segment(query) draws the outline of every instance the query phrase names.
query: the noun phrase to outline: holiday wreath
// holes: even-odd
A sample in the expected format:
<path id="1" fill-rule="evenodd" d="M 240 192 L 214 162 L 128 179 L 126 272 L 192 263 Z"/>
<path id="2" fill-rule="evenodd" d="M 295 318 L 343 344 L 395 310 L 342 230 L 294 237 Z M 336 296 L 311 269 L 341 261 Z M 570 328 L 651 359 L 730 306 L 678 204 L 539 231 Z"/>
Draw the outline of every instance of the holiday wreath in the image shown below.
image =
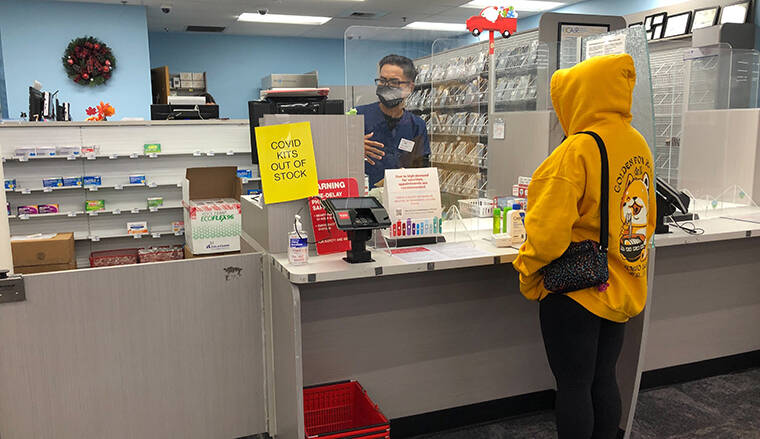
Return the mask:
<path id="1" fill-rule="evenodd" d="M 112 73 L 116 66 L 116 61 L 109 47 L 98 39 L 88 36 L 71 40 L 67 47 L 62 58 L 63 66 L 67 73 L 68 77 L 78 84 L 86 86 L 95 86 L 105 84 L 110 78 Z"/>

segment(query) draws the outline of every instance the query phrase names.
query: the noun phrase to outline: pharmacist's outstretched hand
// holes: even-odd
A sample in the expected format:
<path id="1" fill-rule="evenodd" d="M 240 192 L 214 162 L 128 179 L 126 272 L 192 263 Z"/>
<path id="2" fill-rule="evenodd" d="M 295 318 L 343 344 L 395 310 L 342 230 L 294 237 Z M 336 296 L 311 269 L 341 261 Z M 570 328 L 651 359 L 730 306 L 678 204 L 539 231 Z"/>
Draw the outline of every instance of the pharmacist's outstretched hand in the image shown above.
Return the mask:
<path id="1" fill-rule="evenodd" d="M 375 161 L 373 159 L 377 160 L 381 160 L 385 153 L 381 149 L 385 147 L 382 143 L 375 141 L 369 140 L 375 133 L 369 133 L 364 136 L 364 154 L 365 158 L 371 165 L 375 165 Z"/>

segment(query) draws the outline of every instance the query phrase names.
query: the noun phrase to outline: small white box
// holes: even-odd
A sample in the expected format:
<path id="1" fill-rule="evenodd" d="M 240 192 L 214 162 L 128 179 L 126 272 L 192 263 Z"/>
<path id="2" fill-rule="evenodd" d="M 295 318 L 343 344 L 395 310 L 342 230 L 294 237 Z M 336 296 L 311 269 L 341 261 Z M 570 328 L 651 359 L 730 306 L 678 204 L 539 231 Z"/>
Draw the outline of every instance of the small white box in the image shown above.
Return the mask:
<path id="1" fill-rule="evenodd" d="M 56 155 L 56 147 L 54 146 L 39 146 L 36 148 L 36 152 L 38 156 L 52 156 Z"/>
<path id="2" fill-rule="evenodd" d="M 204 73 L 192 73 L 192 79 L 196 81 L 200 81 L 203 82 L 204 78 Z"/>
<path id="3" fill-rule="evenodd" d="M 518 177 L 518 184 L 521 185 L 529 185 L 531 181 L 531 177 L 527 177 L 522 176 Z"/>
<path id="4" fill-rule="evenodd" d="M 184 222 L 186 233 L 186 242 L 192 254 L 204 254 L 240 251 L 240 235 L 242 224 L 241 206 L 239 201 L 232 199 L 214 199 L 212 200 L 191 200 L 185 203 Z"/>
<path id="5" fill-rule="evenodd" d="M 147 221 L 141 221 L 137 222 L 127 222 L 127 233 L 130 235 L 141 235 L 149 233 L 148 225 Z"/>
<path id="6" fill-rule="evenodd" d="M 181 72 L 180 74 L 179 72 L 180 79 L 183 81 L 187 80 L 189 81 L 193 80 L 193 74 L 188 72 Z"/>

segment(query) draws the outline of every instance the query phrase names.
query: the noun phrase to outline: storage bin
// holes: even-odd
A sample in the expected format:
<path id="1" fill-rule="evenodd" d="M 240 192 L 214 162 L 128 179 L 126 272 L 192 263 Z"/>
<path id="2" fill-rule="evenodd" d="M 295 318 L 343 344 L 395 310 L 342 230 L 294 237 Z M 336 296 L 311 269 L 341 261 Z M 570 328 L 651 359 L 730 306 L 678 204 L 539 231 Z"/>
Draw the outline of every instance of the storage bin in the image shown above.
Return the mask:
<path id="1" fill-rule="evenodd" d="M 384 439 L 390 439 L 390 425 L 388 420 L 371 400 L 360 384 L 355 381 L 346 381 L 337 383 L 308 387 L 304 389 L 304 412 L 306 435 L 307 439 L 337 439 L 341 438 Z"/>
<path id="2" fill-rule="evenodd" d="M 90 267 L 101 267 L 122 265 L 137 264 L 138 262 L 138 249 L 120 249 L 118 250 L 113 250 L 92 252 L 90 258 Z"/>

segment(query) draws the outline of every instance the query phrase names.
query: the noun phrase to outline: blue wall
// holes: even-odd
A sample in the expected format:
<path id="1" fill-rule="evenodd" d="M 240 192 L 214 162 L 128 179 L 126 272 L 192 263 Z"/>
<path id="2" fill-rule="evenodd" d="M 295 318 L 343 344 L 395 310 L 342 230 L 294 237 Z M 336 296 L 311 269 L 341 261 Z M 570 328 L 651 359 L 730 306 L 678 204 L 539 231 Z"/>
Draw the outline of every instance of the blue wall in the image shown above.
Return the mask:
<path id="1" fill-rule="evenodd" d="M 207 91 L 212 94 L 220 107 L 220 117 L 248 118 L 247 101 L 259 98 L 262 78 L 272 73 L 302 73 L 318 70 L 320 85 L 345 85 L 345 59 L 343 39 L 323 39 L 251 36 L 151 32 L 149 36 L 151 67 L 168 66 L 171 73 L 184 72 L 207 72 Z M 356 85 L 371 84 L 376 75 L 377 62 L 386 54 L 393 52 L 414 58 L 430 54 L 431 44 L 412 43 L 404 44 L 373 41 L 349 42 L 349 81 Z"/>
<path id="2" fill-rule="evenodd" d="M 2 31 L 2 53 L 10 116 L 16 118 L 22 112 L 28 112 L 28 87 L 36 80 L 40 81 L 46 91 L 60 90 L 58 99 L 71 102 L 72 119 L 79 120 L 86 118 L 85 109 L 102 101 L 110 102 L 116 109 L 115 121 L 124 117 L 143 117 L 148 119 L 151 96 L 147 24 L 145 7 L 139 6 L 107 5 L 88 3 L 47 2 L 32 0 L 0 0 L 0 27 Z M 111 47 L 118 63 L 113 75 L 106 85 L 92 88 L 78 85 L 67 77 L 60 58 L 71 39 L 89 34 L 100 39 Z"/>
<path id="3" fill-rule="evenodd" d="M 270 73 L 303 73 L 318 69 L 320 82 L 324 84 L 343 84 L 343 49 L 342 40 L 257 37 L 228 35 L 174 33 L 149 33 L 151 67 L 167 65 L 171 73 L 186 72 L 207 72 L 207 88 L 220 106 L 220 117 L 248 118 L 247 101 L 259 98 L 261 79 Z"/>

